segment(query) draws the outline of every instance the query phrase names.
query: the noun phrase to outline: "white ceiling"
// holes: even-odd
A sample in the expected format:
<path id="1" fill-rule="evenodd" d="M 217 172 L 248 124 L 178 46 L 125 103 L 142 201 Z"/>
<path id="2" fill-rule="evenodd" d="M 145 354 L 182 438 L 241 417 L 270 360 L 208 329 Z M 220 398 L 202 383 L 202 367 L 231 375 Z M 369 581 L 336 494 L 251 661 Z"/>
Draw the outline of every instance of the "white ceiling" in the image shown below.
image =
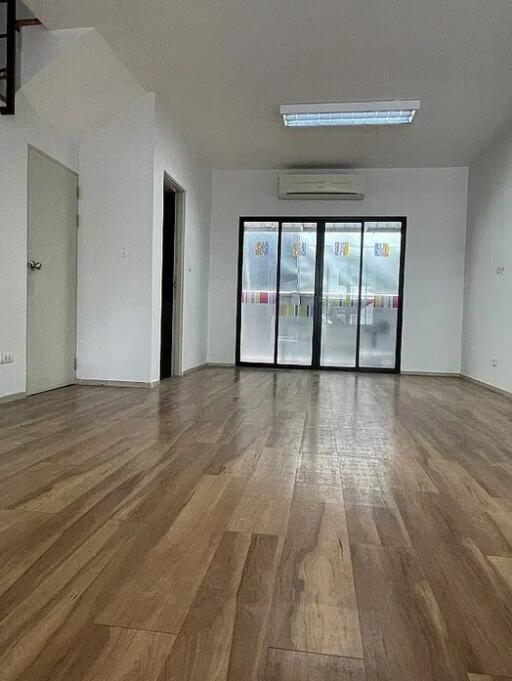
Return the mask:
<path id="1" fill-rule="evenodd" d="M 28 0 L 28 4 L 49 28 L 95 26 L 144 87 L 162 94 L 175 121 L 209 154 L 215 168 L 305 167 L 389 167 L 466 165 L 512 114 L 512 1 L 506 0 L 46 0 Z M 278 111 L 282 103 L 373 100 L 420 99 L 423 107 L 410 128 L 293 130 L 283 128 Z"/>

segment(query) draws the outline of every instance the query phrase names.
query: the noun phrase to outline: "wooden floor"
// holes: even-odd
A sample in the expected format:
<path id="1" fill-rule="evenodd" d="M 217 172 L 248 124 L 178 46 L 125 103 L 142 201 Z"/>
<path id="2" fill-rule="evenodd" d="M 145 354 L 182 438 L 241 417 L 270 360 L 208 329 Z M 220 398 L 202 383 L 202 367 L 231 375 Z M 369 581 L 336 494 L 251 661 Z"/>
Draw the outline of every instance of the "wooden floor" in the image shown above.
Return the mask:
<path id="1" fill-rule="evenodd" d="M 156 390 L 88 387 L 71 387 L 0 407 L 0 680 L 5 681 L 500 681 L 512 680 L 512 403 L 505 398 L 459 379 L 282 371 L 207 369 L 165 383 Z"/>

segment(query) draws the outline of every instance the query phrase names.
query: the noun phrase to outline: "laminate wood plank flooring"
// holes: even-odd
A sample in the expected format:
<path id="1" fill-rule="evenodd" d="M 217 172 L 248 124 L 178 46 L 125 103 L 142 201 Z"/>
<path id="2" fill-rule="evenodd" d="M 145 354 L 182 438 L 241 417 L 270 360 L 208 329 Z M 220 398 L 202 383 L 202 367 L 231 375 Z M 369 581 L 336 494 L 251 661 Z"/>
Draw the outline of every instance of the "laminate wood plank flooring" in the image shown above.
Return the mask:
<path id="1" fill-rule="evenodd" d="M 97 619 L 98 623 L 174 633 L 178 633 L 220 540 L 239 501 L 245 485 L 244 479 L 216 476 L 205 476 L 198 483 L 194 493 L 177 518 L 139 560 L 129 580 L 123 584 Z"/>
<path id="2" fill-rule="evenodd" d="M 183 378 L 166 380 L 157 389 L 74 386 L 0 406 L 0 681 L 512 681 L 512 401 L 461 379 L 320 372 L 206 368 Z"/>
<path id="3" fill-rule="evenodd" d="M 512 558 L 499 556 L 488 556 L 488 558 L 498 572 L 504 580 L 507 585 L 512 589 Z"/>
<path id="4" fill-rule="evenodd" d="M 76 641 L 74 648 L 70 649 L 53 677 L 53 681 L 65 681 L 70 678 L 77 677 L 86 681 L 157 681 L 168 657 L 175 639 L 175 635 L 131 629 L 126 629 L 92 624 L 83 637 Z"/>
<path id="5" fill-rule="evenodd" d="M 276 536 L 226 532 L 222 538 L 175 643 L 161 677 L 162 681 L 201 681 L 208 678 L 219 679 L 257 681 L 264 659 L 265 626 L 270 611 L 275 574 L 279 552 L 279 540 Z M 202 655 L 196 655 L 199 648 Z"/>
<path id="6" fill-rule="evenodd" d="M 364 656 L 368 681 L 392 681 L 411 679 L 418 681 L 436 681 L 440 678 L 452 681 L 463 681 L 465 674 L 463 659 L 457 645 L 451 641 L 434 592 L 424 576 L 416 555 L 408 549 L 355 544 L 353 548 L 354 567 L 364 648 Z"/>
<path id="7" fill-rule="evenodd" d="M 329 503 L 305 500 L 301 495 L 301 490 L 297 488 L 293 498 L 290 519 L 277 584 L 271 645 L 280 648 L 362 658 L 362 646 L 349 543 L 344 508 L 341 503 Z"/>
<path id="8" fill-rule="evenodd" d="M 363 661 L 351 658 L 312 654 L 276 649 L 269 649 L 263 681 L 365 681 L 366 677 Z"/>

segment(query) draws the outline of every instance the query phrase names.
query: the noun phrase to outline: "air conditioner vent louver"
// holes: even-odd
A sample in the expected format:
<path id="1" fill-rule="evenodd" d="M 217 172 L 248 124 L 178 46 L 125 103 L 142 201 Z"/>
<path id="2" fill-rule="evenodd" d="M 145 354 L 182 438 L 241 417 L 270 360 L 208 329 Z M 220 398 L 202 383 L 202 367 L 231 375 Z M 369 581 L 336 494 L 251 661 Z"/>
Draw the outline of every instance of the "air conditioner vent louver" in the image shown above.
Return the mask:
<path id="1" fill-rule="evenodd" d="M 280 175 L 279 180 L 279 199 L 331 199 L 359 200 L 364 198 L 366 183 L 366 179 L 363 175 L 343 173 L 345 174 L 324 174 L 320 175 L 306 174 Z"/>

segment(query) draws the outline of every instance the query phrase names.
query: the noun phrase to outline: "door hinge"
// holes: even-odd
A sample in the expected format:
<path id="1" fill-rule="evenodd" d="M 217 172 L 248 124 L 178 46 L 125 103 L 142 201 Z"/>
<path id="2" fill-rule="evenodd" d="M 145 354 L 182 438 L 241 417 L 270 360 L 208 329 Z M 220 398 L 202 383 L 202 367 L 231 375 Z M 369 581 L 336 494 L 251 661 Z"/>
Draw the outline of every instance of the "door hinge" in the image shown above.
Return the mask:
<path id="1" fill-rule="evenodd" d="M 77 368 L 77 358 L 74 358 L 74 369 L 76 372 Z"/>
<path id="2" fill-rule="evenodd" d="M 78 228 L 80 224 L 80 218 L 78 214 L 76 216 L 76 227 Z"/>
<path id="3" fill-rule="evenodd" d="M 80 198 L 80 189 L 78 184 L 76 187 L 76 197 L 78 201 Z"/>

